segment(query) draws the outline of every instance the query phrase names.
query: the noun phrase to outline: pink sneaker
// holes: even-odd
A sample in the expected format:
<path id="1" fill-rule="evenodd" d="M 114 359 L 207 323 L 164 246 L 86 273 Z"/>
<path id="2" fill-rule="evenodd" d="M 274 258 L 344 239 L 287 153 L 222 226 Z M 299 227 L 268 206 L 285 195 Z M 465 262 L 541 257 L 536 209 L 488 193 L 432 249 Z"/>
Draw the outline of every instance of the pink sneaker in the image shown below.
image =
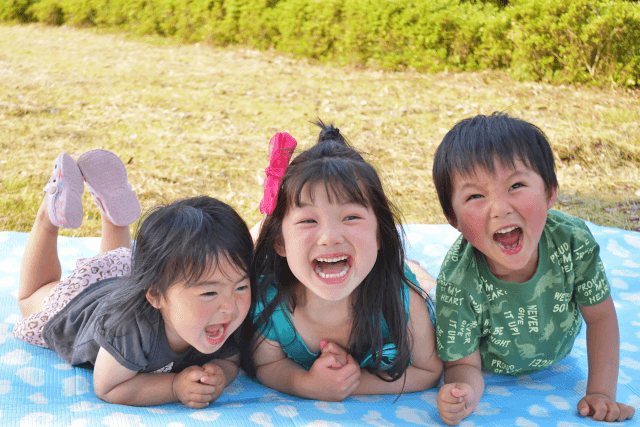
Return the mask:
<path id="1" fill-rule="evenodd" d="M 114 225 L 123 226 L 131 224 L 138 219 L 141 208 L 137 197 L 128 182 L 126 168 L 117 155 L 106 150 L 96 149 L 81 154 L 78 158 L 77 163 L 91 194 L 101 211 Z"/>
<path id="2" fill-rule="evenodd" d="M 77 229 L 81 224 L 83 219 L 82 196 L 84 189 L 82 174 L 76 163 L 70 155 L 64 152 L 56 158 L 51 176 L 44 190 L 47 200 L 48 215 L 51 222 L 54 226 L 70 229 Z"/>

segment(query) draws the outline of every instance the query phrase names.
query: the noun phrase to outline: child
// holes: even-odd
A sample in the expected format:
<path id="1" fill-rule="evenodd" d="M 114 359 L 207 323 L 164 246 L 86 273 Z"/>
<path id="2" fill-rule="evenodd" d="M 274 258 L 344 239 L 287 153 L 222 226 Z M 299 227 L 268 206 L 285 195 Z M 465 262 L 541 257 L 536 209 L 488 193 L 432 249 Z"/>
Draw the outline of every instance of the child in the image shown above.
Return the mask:
<path id="1" fill-rule="evenodd" d="M 156 405 L 180 401 L 191 408 L 203 408 L 218 398 L 224 387 L 237 378 L 239 358 L 236 332 L 248 313 L 251 296 L 249 272 L 253 254 L 253 243 L 246 224 L 230 206 L 208 197 L 186 199 L 153 209 L 140 224 L 133 252 L 128 226 L 138 218 L 141 206 L 128 183 L 125 167 L 115 154 L 100 149 L 80 154 L 77 163 L 64 152 L 55 161 L 53 173 L 28 240 L 21 267 L 18 301 L 24 318 L 14 327 L 14 336 L 33 344 L 53 349 L 71 365 L 94 364 L 94 391 L 98 397 L 108 402 L 136 406 Z M 57 253 L 58 227 L 75 228 L 81 225 L 83 178 L 102 212 L 102 234 L 100 254 L 92 258 L 79 260 L 75 271 L 61 282 L 61 268 Z"/>
<path id="2" fill-rule="evenodd" d="M 589 373 L 586 396 L 577 404 L 579 413 L 597 420 L 622 421 L 634 417 L 634 408 L 616 402 L 619 341 L 616 313 L 609 292 L 609 285 L 600 259 L 598 246 L 584 222 L 572 216 L 550 209 L 555 203 L 558 184 L 555 173 L 554 158 L 546 137 L 535 125 L 499 113 L 487 117 L 482 115 L 460 121 L 447 134 L 435 153 L 433 175 L 442 209 L 449 222 L 462 233 L 445 258 L 437 282 L 436 293 L 438 353 L 445 362 L 445 384 L 438 393 L 438 409 L 443 422 L 456 425 L 475 409 L 484 391 L 482 369 L 497 373 L 520 375 L 543 369 L 559 361 L 568 354 L 581 327 L 583 316 L 586 322 Z"/>
<path id="3" fill-rule="evenodd" d="M 352 394 L 375 394 L 422 390 L 436 386 L 440 378 L 443 366 L 435 351 L 435 335 L 429 308 L 431 300 L 414 285 L 415 281 L 404 265 L 404 252 L 393 209 L 386 197 L 376 171 L 345 140 L 337 128 L 317 122 L 321 129 L 318 143 L 295 158 L 282 177 L 274 206 L 268 206 L 256 245 L 255 274 L 259 279 L 254 319 L 257 330 L 253 358 L 258 379 L 268 387 L 300 397 L 337 402 Z M 271 162 L 280 157 L 275 152 Z"/>

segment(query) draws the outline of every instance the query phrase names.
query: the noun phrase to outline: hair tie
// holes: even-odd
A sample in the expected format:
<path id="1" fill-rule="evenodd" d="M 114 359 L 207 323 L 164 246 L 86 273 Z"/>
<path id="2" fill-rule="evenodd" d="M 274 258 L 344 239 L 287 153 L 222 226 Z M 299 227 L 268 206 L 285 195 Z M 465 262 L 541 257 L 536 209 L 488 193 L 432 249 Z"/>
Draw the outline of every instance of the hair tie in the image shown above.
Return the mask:
<path id="1" fill-rule="evenodd" d="M 284 175 L 288 166 L 290 158 L 297 144 L 296 140 L 290 135 L 284 132 L 279 132 L 272 137 L 269 143 L 272 146 L 269 165 L 265 170 L 266 178 L 264 185 L 264 195 L 260 205 L 260 213 L 271 214 L 275 208 L 280 181 Z"/>

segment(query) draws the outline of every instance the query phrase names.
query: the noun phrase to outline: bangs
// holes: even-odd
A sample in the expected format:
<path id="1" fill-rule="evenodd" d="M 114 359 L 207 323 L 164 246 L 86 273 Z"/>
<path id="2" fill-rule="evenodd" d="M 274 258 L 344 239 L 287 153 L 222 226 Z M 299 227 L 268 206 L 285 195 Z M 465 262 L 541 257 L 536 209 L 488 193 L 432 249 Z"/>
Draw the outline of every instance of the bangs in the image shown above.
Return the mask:
<path id="1" fill-rule="evenodd" d="M 494 175 L 497 160 L 501 166 L 508 168 L 515 168 L 515 160 L 521 160 L 527 168 L 533 169 L 542 175 L 536 166 L 531 164 L 531 159 L 539 155 L 531 144 L 527 143 L 529 140 L 528 135 L 519 135 L 514 132 L 502 132 L 492 136 L 487 132 L 479 132 L 471 127 L 468 132 L 477 132 L 474 136 L 474 144 L 468 144 L 471 138 L 464 135 L 452 144 L 455 155 L 449 157 L 448 169 L 461 175 L 472 176 L 476 174 L 477 168 L 483 169 Z"/>
<path id="2" fill-rule="evenodd" d="M 200 281 L 203 276 L 219 271 L 227 278 L 231 278 L 231 270 L 243 274 L 248 274 L 248 269 L 243 266 L 236 260 L 232 259 L 228 252 L 225 253 L 205 254 L 204 260 L 199 257 L 196 259 L 189 257 L 182 257 L 176 256 L 172 258 L 166 263 L 163 276 L 168 284 L 172 284 L 181 281 L 186 288 L 196 286 Z"/>
<path id="3" fill-rule="evenodd" d="M 321 165 L 313 165 L 321 167 L 315 167 L 307 168 L 299 179 L 289 183 L 291 185 L 289 194 L 293 195 L 289 203 L 293 206 L 301 207 L 303 195 L 307 197 L 313 202 L 313 194 L 318 185 L 324 186 L 329 202 L 342 204 L 351 203 L 360 205 L 366 208 L 371 207 L 370 194 L 366 190 L 365 181 L 353 165 L 333 159 L 333 162 L 325 162 Z"/>

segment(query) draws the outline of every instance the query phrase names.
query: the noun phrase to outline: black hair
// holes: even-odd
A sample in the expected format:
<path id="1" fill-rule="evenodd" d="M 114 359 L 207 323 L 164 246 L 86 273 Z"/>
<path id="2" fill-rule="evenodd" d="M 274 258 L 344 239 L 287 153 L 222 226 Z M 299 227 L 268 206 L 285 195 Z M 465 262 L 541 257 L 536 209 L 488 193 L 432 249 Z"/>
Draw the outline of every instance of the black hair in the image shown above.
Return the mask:
<path id="1" fill-rule="evenodd" d="M 548 197 L 551 197 L 553 190 L 558 187 L 553 154 L 545 134 L 536 126 L 521 119 L 513 118 L 502 112 L 495 112 L 489 116 L 481 115 L 461 120 L 446 134 L 435 153 L 433 167 L 433 179 L 444 215 L 451 221 L 457 221 L 452 205 L 453 182 L 455 175 L 466 175 L 473 174 L 478 166 L 494 174 L 496 158 L 504 166 L 515 167 L 515 160 L 520 160 L 529 168 L 536 172 L 543 180 Z"/>
<path id="2" fill-rule="evenodd" d="M 137 316 L 146 317 L 156 310 L 146 299 L 147 291 L 158 297 L 164 297 L 169 288 L 179 281 L 185 282 L 185 286 L 196 285 L 200 277 L 213 267 L 217 268 L 226 262 L 239 271 L 250 275 L 253 258 L 253 242 L 246 223 L 232 207 L 214 198 L 203 196 L 179 200 L 167 205 L 159 205 L 149 210 L 139 224 L 132 253 L 131 273 L 122 278 L 123 282 L 119 288 L 99 310 L 98 317 L 99 324 L 104 323 L 106 329 L 115 335 L 119 325 L 131 321 Z M 252 294 L 256 290 L 251 284 Z"/>
<path id="3" fill-rule="evenodd" d="M 288 167 L 280 183 L 276 204 L 272 213 L 265 218 L 256 245 L 254 268 L 257 284 L 256 300 L 260 300 L 265 308 L 255 320 L 256 329 L 263 332 L 275 308 L 284 302 L 292 314 L 296 307 L 295 286 L 299 283 L 289 268 L 286 258 L 278 255 L 274 248 L 274 244 L 282 241 L 282 222 L 289 208 L 300 205 L 303 192 L 311 196 L 317 185 L 323 185 L 329 199 L 342 203 L 355 203 L 371 209 L 377 218 L 380 247 L 374 266 L 362 283 L 351 294 L 354 320 L 347 351 L 357 360 L 362 360 L 369 351 L 374 356 L 375 366 L 369 371 L 386 380 L 384 373 L 393 381 L 401 377 L 409 366 L 411 354 L 411 342 L 408 330 L 402 292 L 404 284 L 409 282 L 404 272 L 405 255 L 401 236 L 403 232 L 398 220 L 399 214 L 391 202 L 387 199 L 380 179 L 374 167 L 365 161 L 361 154 L 351 146 L 337 128 L 319 121 L 315 122 L 321 129 L 317 144 L 297 155 Z M 385 371 L 381 368 L 383 346 L 390 341 L 396 346 L 397 354 L 391 366 Z M 387 322 L 391 337 L 384 341 L 381 328 L 382 317 Z M 275 298 L 269 303 L 266 297 L 269 286 L 274 286 L 277 292 Z M 257 333 L 251 347 L 255 346 L 260 338 Z"/>

